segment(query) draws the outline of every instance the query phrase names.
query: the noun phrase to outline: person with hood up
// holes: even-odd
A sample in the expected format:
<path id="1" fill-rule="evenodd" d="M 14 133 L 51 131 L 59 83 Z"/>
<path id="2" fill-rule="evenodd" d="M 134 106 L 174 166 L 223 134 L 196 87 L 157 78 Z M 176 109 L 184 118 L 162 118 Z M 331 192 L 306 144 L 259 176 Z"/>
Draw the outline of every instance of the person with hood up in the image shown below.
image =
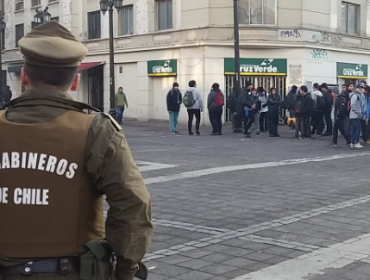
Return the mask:
<path id="1" fill-rule="evenodd" d="M 268 96 L 269 96 L 263 88 L 264 87 L 258 87 L 257 89 L 259 104 L 260 102 L 260 113 L 259 122 L 260 132 L 263 133 L 268 132 L 268 118 L 267 120 L 268 112 Z"/>
<path id="2" fill-rule="evenodd" d="M 294 110 L 297 92 L 298 87 L 295 85 L 293 85 L 285 100 L 285 106 L 286 108 L 289 112 L 290 118 L 294 118 Z"/>
<path id="3" fill-rule="evenodd" d="M 350 94 L 350 113 L 349 117 L 351 124 L 351 148 L 357 149 L 361 149 L 364 147 L 360 144 L 361 124 L 361 120 L 363 120 L 364 116 L 366 113 L 366 106 L 363 102 L 361 95 L 362 85 L 357 85 L 355 91 Z"/>
<path id="4" fill-rule="evenodd" d="M 176 81 L 173 85 L 172 89 L 168 92 L 166 100 L 167 106 L 167 110 L 169 114 L 169 122 L 171 134 L 178 134 L 177 127 L 178 118 L 180 110 L 180 107 L 182 103 L 182 97 L 181 93 L 179 89 L 179 85 Z"/>
<path id="5" fill-rule="evenodd" d="M 312 139 L 311 134 L 311 124 L 310 120 L 312 115 L 314 111 L 315 104 L 314 100 L 309 92 L 307 86 L 303 85 L 300 89 L 300 92 L 302 96 L 301 99 L 301 114 L 302 118 L 301 127 L 302 134 L 301 132 L 301 137 L 306 140 L 308 139 Z"/>
<path id="6" fill-rule="evenodd" d="M 194 135 L 193 130 L 192 132 L 193 123 L 194 115 L 196 119 L 195 129 L 196 127 L 196 134 L 200 136 L 200 130 L 201 112 L 203 112 L 203 101 L 201 93 L 197 88 L 196 81 L 192 80 L 188 83 L 189 87 L 184 95 L 183 100 L 184 104 L 187 108 L 188 116 L 188 129 L 189 135 Z M 191 104 L 187 104 L 190 100 Z"/>
<path id="7" fill-rule="evenodd" d="M 256 109 L 256 105 L 252 97 L 252 94 L 251 89 L 253 88 L 253 84 L 249 81 L 246 81 L 245 87 L 242 89 L 241 98 L 242 103 L 244 107 L 244 132 L 245 138 L 251 138 L 251 135 L 249 131 L 255 120 L 253 111 Z"/>
<path id="8" fill-rule="evenodd" d="M 115 100 L 117 109 L 117 120 L 119 124 L 122 124 L 123 118 L 123 114 L 126 106 L 127 109 L 128 107 L 128 103 L 126 95 L 123 91 L 123 87 L 119 87 L 118 91 L 115 96 Z"/>
<path id="9" fill-rule="evenodd" d="M 211 91 L 208 96 L 208 102 L 207 102 L 210 120 L 213 129 L 211 134 L 214 135 L 222 135 L 222 117 L 224 102 L 224 95 L 221 91 L 218 83 L 213 83 Z"/>
<path id="10" fill-rule="evenodd" d="M 277 94 L 276 87 L 275 89 L 274 87 L 270 89 L 270 93 L 268 99 L 268 106 L 269 126 L 269 136 L 272 137 L 280 137 L 279 132 L 278 134 L 279 114 L 281 103 L 281 99 L 279 95 Z"/>
<path id="11" fill-rule="evenodd" d="M 325 106 L 323 110 L 323 112 L 326 124 L 326 132 L 321 136 L 332 136 L 332 132 L 333 128 L 331 116 L 333 103 L 332 91 L 329 89 L 327 84 L 325 83 L 324 82 L 321 86 L 325 102 Z"/>

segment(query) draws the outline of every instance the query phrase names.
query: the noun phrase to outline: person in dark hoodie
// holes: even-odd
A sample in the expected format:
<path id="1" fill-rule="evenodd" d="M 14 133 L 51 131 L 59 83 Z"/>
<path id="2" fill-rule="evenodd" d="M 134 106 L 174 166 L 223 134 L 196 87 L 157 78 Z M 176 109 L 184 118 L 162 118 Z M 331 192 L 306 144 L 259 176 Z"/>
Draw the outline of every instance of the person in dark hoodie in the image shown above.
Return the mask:
<path id="1" fill-rule="evenodd" d="M 321 87 L 325 101 L 325 106 L 323 112 L 326 124 L 326 132 L 321 136 L 330 136 L 332 135 L 333 127 L 331 116 L 332 109 L 333 103 L 332 91 L 329 89 L 327 84 L 325 83 L 324 82 L 321 86 Z"/>
<path id="2" fill-rule="evenodd" d="M 181 104 L 182 104 L 182 97 L 181 93 L 179 89 L 179 85 L 176 81 L 174 84 L 173 82 L 173 88 L 168 92 L 166 101 L 167 105 L 167 110 L 169 114 L 169 121 L 171 134 L 178 134 L 177 127 L 178 118 Z"/>
<path id="3" fill-rule="evenodd" d="M 293 85 L 285 100 L 285 106 L 288 111 L 289 111 L 290 117 L 290 118 L 294 118 L 294 108 L 296 99 L 297 91 L 298 87 L 295 85 Z"/>
<path id="4" fill-rule="evenodd" d="M 296 122 L 295 123 L 295 138 L 301 140 L 302 138 L 301 139 L 300 132 L 302 136 L 302 125 L 303 119 L 301 111 L 302 111 L 302 96 L 300 92 L 296 94 L 294 105 L 294 114 Z"/>
<path id="5" fill-rule="evenodd" d="M 307 87 L 307 86 L 302 85 L 300 89 L 300 92 L 302 96 L 301 99 L 301 113 L 302 119 L 301 124 L 302 138 L 305 139 L 311 139 L 311 127 L 310 120 L 313 113 L 314 113 L 315 103 L 310 94 Z"/>
<path id="6" fill-rule="evenodd" d="M 244 113 L 245 111 L 244 118 L 244 134 L 246 138 L 251 138 L 251 134 L 249 131 L 250 127 L 251 127 L 255 120 L 253 111 L 256 109 L 256 105 L 253 100 L 252 95 L 251 89 L 253 88 L 253 84 L 249 81 L 246 81 L 245 87 L 242 89 L 241 100 L 244 107 Z"/>
<path id="7" fill-rule="evenodd" d="M 268 99 L 268 107 L 269 127 L 269 136 L 272 137 L 280 137 L 280 136 L 278 132 L 279 114 L 281 104 L 281 100 L 279 95 L 277 94 L 276 89 L 277 88 L 272 88 L 271 87 L 270 92 Z"/>
<path id="8" fill-rule="evenodd" d="M 343 92 L 339 94 L 335 97 L 334 104 L 334 119 L 333 138 L 332 143 L 331 145 L 335 147 L 337 146 L 338 134 L 338 129 L 344 137 L 347 145 L 348 145 L 352 144 L 350 138 L 345 129 L 345 121 L 347 114 L 347 100 L 345 94 L 345 92 L 341 91 Z"/>
<path id="9" fill-rule="evenodd" d="M 219 84 L 215 82 L 212 86 L 211 92 L 209 93 L 207 102 L 210 120 L 213 129 L 211 134 L 214 135 L 222 135 L 222 122 L 223 104 L 224 96 L 220 89 L 219 88 Z"/>

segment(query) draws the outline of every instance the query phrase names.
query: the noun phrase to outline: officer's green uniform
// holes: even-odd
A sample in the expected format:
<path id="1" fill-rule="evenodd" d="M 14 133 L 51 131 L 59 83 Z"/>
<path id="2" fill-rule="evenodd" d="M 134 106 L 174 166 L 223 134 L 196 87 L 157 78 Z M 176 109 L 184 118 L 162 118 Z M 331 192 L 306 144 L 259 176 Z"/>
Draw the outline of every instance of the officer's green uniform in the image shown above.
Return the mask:
<path id="1" fill-rule="evenodd" d="M 151 201 L 141 175 L 133 159 L 130 149 L 121 129 L 115 122 L 105 115 L 101 114 L 93 118 L 88 130 L 84 154 L 86 170 L 92 184 L 100 194 L 105 194 L 110 207 L 105 226 L 106 238 L 118 257 L 116 276 L 117 280 L 132 280 L 138 266 L 150 244 L 152 232 L 151 213 Z M 50 67 L 77 67 L 85 56 L 87 52 L 86 47 L 81 43 L 67 30 L 56 22 L 49 22 L 34 29 L 20 41 L 20 50 L 24 54 L 26 64 Z M 11 102 L 5 116 L 6 120 L 11 123 L 26 124 L 37 124 L 50 122 L 71 111 L 82 111 L 84 105 L 78 102 L 74 102 L 68 94 L 51 87 L 45 86 L 28 90 L 19 97 Z M 2 268 L 21 264 L 30 259 L 0 255 L 0 275 Z M 78 279 L 78 274 L 59 275 L 58 273 L 46 274 L 38 273 L 27 278 Z M 17 279 L 27 277 L 22 275 L 3 275 L 3 279 Z M 23 245 L 23 249 L 26 253 L 28 248 L 19 240 Z M 53 252 L 53 245 L 50 243 L 49 251 Z M 73 146 L 73 138 L 69 143 Z"/>

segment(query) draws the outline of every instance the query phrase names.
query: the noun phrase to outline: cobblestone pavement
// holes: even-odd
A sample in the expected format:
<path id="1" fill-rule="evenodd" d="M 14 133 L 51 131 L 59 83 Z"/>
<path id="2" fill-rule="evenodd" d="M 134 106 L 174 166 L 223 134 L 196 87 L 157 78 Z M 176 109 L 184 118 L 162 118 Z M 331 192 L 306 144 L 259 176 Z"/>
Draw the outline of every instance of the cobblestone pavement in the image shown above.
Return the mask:
<path id="1" fill-rule="evenodd" d="M 264 135 L 246 139 L 231 133 L 230 127 L 225 127 L 223 136 L 210 136 L 210 127 L 202 127 L 200 136 L 181 135 L 177 136 L 168 134 L 168 123 L 154 122 L 148 123 L 126 122 L 123 127 L 128 141 L 151 194 L 153 204 L 154 232 L 152 246 L 144 260 L 150 269 L 150 280 L 213 280 L 236 279 L 283 280 L 370 279 L 370 202 L 369 173 L 370 147 L 360 151 L 352 151 L 344 145 L 343 138 L 338 148 L 329 147 L 330 139 L 323 137 L 309 141 L 294 140 L 294 135 L 286 127 L 281 127 L 282 138 L 270 138 Z M 184 126 L 180 126 L 180 132 L 186 131 Z"/>

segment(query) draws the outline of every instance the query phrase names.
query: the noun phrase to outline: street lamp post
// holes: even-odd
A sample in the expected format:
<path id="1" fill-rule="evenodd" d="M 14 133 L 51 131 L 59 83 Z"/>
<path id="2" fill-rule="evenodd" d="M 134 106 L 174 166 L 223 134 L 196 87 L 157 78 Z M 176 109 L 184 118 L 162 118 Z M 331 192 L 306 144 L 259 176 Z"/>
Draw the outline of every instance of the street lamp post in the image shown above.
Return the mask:
<path id="1" fill-rule="evenodd" d="M 115 119 L 117 119 L 117 114 L 115 102 L 115 77 L 114 54 L 114 43 L 113 38 L 114 40 L 113 25 L 113 7 L 116 8 L 117 12 L 119 12 L 119 10 L 122 6 L 123 4 L 123 0 L 101 0 L 100 3 L 100 8 L 104 15 L 108 10 L 109 14 L 109 42 L 110 54 L 109 52 L 110 58 L 110 109 L 109 114 Z"/>
<path id="2" fill-rule="evenodd" d="M 3 75 L 2 64 L 2 53 L 4 44 L 3 39 L 3 32 L 5 32 L 6 26 L 6 24 L 3 17 L 0 17 L 0 104 L 1 106 L 3 102 L 2 98 L 2 94 L 5 88 L 4 85 Z"/>
<path id="3" fill-rule="evenodd" d="M 34 16 L 34 22 L 38 25 L 42 24 L 51 20 L 51 15 L 48 11 L 48 7 L 47 6 L 44 10 L 36 9 L 36 14 Z"/>
<path id="4" fill-rule="evenodd" d="M 242 131 L 242 107 L 241 109 L 242 104 L 240 104 L 240 93 L 241 89 L 240 80 L 240 48 L 239 31 L 238 8 L 238 0 L 234 0 L 234 40 L 235 62 L 235 78 L 234 82 L 235 90 L 235 112 L 233 117 L 235 118 L 234 121 L 234 133 L 241 133 Z"/>

